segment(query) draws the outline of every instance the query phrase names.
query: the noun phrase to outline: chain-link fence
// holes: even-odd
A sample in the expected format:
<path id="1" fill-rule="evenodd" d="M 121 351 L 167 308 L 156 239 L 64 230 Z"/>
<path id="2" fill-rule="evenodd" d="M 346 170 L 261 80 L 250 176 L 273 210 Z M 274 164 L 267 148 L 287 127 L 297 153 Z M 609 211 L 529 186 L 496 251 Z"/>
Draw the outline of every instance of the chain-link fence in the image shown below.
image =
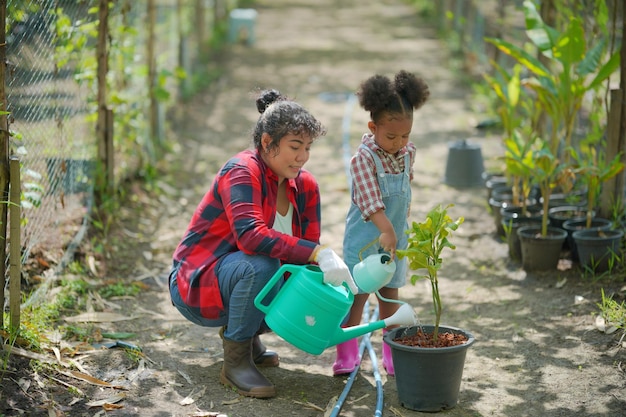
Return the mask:
<path id="1" fill-rule="evenodd" d="M 183 77 L 197 71 L 218 21 L 212 17 L 227 3 L 216 0 L 123 0 L 112 2 L 93 0 L 8 0 L 6 6 L 6 69 L 4 82 L 9 132 L 9 155 L 19 155 L 21 166 L 22 210 L 22 263 L 36 258 L 41 262 L 55 261 L 61 266 L 65 249 L 90 213 L 98 156 L 96 126 L 98 113 L 97 56 L 99 6 L 109 3 L 108 34 L 108 63 L 106 105 L 113 115 L 114 180 L 115 184 L 151 164 L 165 135 L 167 108 L 193 89 L 193 77 Z"/>

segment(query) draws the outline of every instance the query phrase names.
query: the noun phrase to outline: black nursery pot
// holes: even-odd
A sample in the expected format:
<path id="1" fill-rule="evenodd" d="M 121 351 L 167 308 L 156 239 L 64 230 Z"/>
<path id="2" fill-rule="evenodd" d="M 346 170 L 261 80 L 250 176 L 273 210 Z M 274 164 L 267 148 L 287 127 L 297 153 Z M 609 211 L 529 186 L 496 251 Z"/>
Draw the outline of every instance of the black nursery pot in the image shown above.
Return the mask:
<path id="1" fill-rule="evenodd" d="M 508 195 L 502 195 L 499 200 L 495 196 L 489 199 L 489 203 L 493 216 L 496 229 L 496 233 L 498 236 L 505 237 L 506 235 L 502 220 L 521 216 L 522 208 L 521 206 L 513 204 L 513 200 L 512 193 Z M 526 201 L 527 212 L 529 217 L 534 217 L 539 209 L 541 210 L 537 203 L 536 199 L 532 198 L 528 198 Z"/>
<path id="2" fill-rule="evenodd" d="M 622 230 L 611 230 L 583 229 L 574 231 L 572 234 L 579 257 L 579 261 L 580 265 L 591 270 L 595 273 L 609 271 L 612 266 L 611 259 L 619 259 L 613 257 L 621 255 L 619 253 L 624 233 Z"/>
<path id="3" fill-rule="evenodd" d="M 505 230 L 507 242 L 509 249 L 509 256 L 513 261 L 521 262 L 522 258 L 521 245 L 517 231 L 520 227 L 528 225 L 534 225 L 540 227 L 542 221 L 541 216 L 526 217 L 522 217 L 502 218 L 502 225 L 504 230 Z"/>
<path id="4" fill-rule="evenodd" d="M 567 233 L 566 241 L 571 252 L 572 260 L 577 261 L 579 260 L 579 255 L 576 241 L 573 236 L 573 233 L 580 230 L 609 230 L 613 228 L 613 222 L 608 219 L 595 217 L 592 218 L 590 227 L 586 227 L 586 218 L 572 219 L 568 220 L 563 223 L 562 227 Z"/>
<path id="5" fill-rule="evenodd" d="M 562 247 L 567 235 L 566 231 L 560 228 L 548 226 L 547 235 L 541 237 L 541 225 L 528 225 L 518 228 L 517 233 L 521 243 L 522 261 L 522 266 L 525 271 L 540 271 L 553 270 L 557 268 L 560 257 Z"/>
<path id="6" fill-rule="evenodd" d="M 579 206 L 573 205 L 562 205 L 549 208 L 548 212 L 548 216 L 550 220 L 550 226 L 556 227 L 563 228 L 563 224 L 568 220 L 575 220 L 586 219 L 587 213 L 587 209 Z M 595 212 L 592 212 L 592 218 L 595 214 Z"/>
<path id="7" fill-rule="evenodd" d="M 384 340 L 391 348 L 395 371 L 396 384 L 399 400 L 402 406 L 408 409 L 425 412 L 436 412 L 453 408 L 457 405 L 467 349 L 475 342 L 474 336 L 469 332 L 458 328 L 447 326 L 439 326 L 439 333 L 450 332 L 457 334 L 463 334 L 469 339 L 465 344 L 456 346 L 437 348 L 427 348 L 403 345 L 394 341 L 398 337 L 417 333 L 418 326 L 396 328 L 385 334 Z M 434 326 L 425 325 L 421 327 L 425 333 L 432 333 Z"/>

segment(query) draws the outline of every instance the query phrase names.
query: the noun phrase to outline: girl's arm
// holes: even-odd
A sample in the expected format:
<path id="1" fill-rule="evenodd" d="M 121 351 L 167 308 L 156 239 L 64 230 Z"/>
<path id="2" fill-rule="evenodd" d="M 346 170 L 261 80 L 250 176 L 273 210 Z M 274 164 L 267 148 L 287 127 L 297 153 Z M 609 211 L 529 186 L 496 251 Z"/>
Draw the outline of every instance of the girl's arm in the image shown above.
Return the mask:
<path id="1" fill-rule="evenodd" d="M 379 242 L 380 246 L 386 251 L 390 253 L 390 255 L 394 260 L 397 244 L 398 242 L 396 234 L 392 224 L 386 215 L 384 210 L 381 209 L 370 216 L 370 220 L 378 229 L 380 233 Z"/>

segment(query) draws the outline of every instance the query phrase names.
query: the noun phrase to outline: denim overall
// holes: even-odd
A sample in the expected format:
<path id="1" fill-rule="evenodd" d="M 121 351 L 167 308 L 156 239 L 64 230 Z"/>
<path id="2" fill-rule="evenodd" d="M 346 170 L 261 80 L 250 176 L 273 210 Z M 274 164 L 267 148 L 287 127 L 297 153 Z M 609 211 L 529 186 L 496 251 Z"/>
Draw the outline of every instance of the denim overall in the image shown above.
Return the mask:
<path id="1" fill-rule="evenodd" d="M 405 232 L 408 227 L 407 217 L 412 194 L 410 184 L 410 156 L 408 152 L 404 157 L 404 172 L 397 174 L 385 173 L 382 163 L 377 154 L 362 143 L 359 147 L 368 151 L 372 155 L 376 165 L 376 174 L 385 207 L 385 213 L 393 226 L 398 240 L 397 249 L 405 249 L 407 245 L 407 236 Z M 356 264 L 370 255 L 383 252 L 378 244 L 373 245 L 365 250 L 358 256 L 365 246 L 380 236 L 379 230 L 371 221 L 365 222 L 362 218 L 359 208 L 352 202 L 347 216 L 343 247 L 344 260 L 352 273 Z M 392 280 L 385 286 L 391 288 L 399 288 L 405 285 L 406 281 L 407 265 L 406 259 L 399 260 L 395 258 L 396 270 Z"/>

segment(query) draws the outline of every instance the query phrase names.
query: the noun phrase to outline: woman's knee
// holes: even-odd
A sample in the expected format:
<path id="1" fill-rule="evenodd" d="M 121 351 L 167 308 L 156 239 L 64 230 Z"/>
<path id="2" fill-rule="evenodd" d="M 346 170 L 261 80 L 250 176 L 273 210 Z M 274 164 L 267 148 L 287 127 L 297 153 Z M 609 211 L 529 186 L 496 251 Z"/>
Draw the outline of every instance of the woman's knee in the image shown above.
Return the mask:
<path id="1" fill-rule="evenodd" d="M 270 278 L 273 276 L 280 267 L 280 260 L 264 256 L 260 256 L 255 262 L 255 268 L 257 273 L 262 276 Z"/>

